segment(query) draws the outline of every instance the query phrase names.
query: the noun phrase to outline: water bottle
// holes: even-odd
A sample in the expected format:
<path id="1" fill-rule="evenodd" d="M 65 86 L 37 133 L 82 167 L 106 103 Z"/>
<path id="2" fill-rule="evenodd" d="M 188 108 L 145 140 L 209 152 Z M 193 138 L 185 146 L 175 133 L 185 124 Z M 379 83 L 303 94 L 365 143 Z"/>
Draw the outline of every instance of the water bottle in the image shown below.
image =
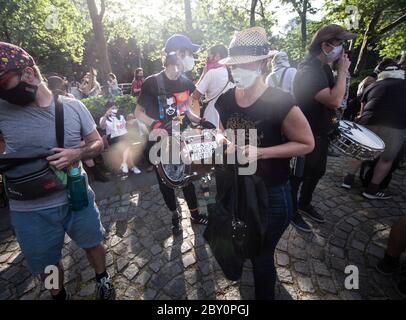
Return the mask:
<path id="1" fill-rule="evenodd" d="M 86 180 L 84 176 L 82 176 L 79 168 L 71 167 L 68 173 L 68 196 L 70 208 L 73 211 L 80 211 L 89 206 Z"/>

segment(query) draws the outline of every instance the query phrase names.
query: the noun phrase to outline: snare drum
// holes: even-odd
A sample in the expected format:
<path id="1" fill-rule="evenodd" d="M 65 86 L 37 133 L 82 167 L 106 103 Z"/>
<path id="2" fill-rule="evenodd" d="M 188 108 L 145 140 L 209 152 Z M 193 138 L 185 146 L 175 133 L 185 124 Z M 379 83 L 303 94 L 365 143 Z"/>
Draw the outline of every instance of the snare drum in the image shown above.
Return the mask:
<path id="1" fill-rule="evenodd" d="M 385 151 L 385 144 L 382 139 L 370 130 L 363 126 L 349 121 L 340 121 L 337 133 L 330 137 L 331 145 L 336 149 L 346 155 L 362 161 L 369 161 L 377 158 Z"/>
<path id="2" fill-rule="evenodd" d="M 180 137 L 169 137 L 162 142 L 160 148 L 160 163 L 156 165 L 158 173 L 163 183 L 172 188 L 183 188 L 192 181 L 200 179 L 215 171 L 215 158 L 216 152 L 220 146 L 216 130 L 204 130 L 194 129 L 185 134 Z"/>

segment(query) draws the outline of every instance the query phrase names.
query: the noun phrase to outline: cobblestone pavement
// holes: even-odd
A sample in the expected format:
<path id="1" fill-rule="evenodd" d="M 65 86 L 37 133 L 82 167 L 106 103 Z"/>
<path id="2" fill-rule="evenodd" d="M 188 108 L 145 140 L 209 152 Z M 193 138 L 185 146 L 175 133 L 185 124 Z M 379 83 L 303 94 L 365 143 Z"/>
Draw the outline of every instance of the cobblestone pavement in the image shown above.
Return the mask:
<path id="1" fill-rule="evenodd" d="M 293 227 L 289 228 L 278 245 L 276 259 L 278 270 L 277 299 L 400 299 L 395 290 L 395 283 L 403 276 L 386 277 L 379 275 L 374 268 L 376 263 L 383 255 L 392 224 L 401 216 L 406 214 L 406 171 L 401 171 L 396 174 L 390 190 L 395 196 L 390 202 L 364 201 L 360 194 L 360 185 L 350 192 L 339 189 L 343 173 L 344 158 L 331 158 L 329 162 L 328 173 L 316 192 L 315 205 L 327 217 L 327 223 L 322 225 L 314 224 L 314 234 L 308 235 L 297 232 Z M 241 282 L 231 282 L 226 280 L 202 237 L 203 227 L 192 227 L 186 215 L 187 209 L 183 199 L 179 199 L 185 213 L 183 238 L 173 240 L 170 229 L 171 219 L 156 185 L 132 193 L 103 200 L 98 203 L 104 225 L 108 232 L 107 244 L 108 248 L 107 261 L 108 271 L 114 280 L 119 299 L 253 299 L 254 293 L 251 266 L 247 262 Z M 3 214 L 0 218 L 0 299 L 50 299 L 49 294 L 39 284 L 38 280 L 31 277 L 8 222 L 8 216 Z M 94 274 L 87 261 L 84 253 L 68 237 L 62 254 L 66 272 L 66 286 L 76 299 L 94 299 Z M 346 276 L 344 270 L 347 265 L 356 265 L 360 271 L 360 289 L 356 291 L 347 291 L 344 286 Z M 201 210 L 205 212 L 204 201 L 200 193 Z"/>

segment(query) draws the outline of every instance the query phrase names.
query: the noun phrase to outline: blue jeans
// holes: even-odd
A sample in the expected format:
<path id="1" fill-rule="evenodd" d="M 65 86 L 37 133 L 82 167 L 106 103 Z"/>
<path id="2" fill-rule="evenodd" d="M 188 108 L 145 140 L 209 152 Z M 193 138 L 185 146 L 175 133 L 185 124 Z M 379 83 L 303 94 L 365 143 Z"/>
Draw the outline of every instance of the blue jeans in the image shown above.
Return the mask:
<path id="1" fill-rule="evenodd" d="M 280 239 L 288 227 L 293 216 L 291 190 L 290 184 L 282 186 L 268 189 L 269 210 L 268 211 L 268 223 L 264 249 L 261 255 L 252 259 L 255 288 L 255 295 L 257 300 L 275 300 L 276 269 L 274 259 L 275 249 Z"/>
<path id="2" fill-rule="evenodd" d="M 105 238 L 105 231 L 100 221 L 100 216 L 99 211 L 95 202 L 95 197 L 93 191 L 89 191 L 89 206 L 78 213 L 70 211 L 68 204 L 54 208 L 41 210 L 34 212 L 29 212 L 11 211 L 11 215 L 12 223 L 15 229 L 17 238 L 23 254 L 27 262 L 29 270 L 35 275 L 43 274 L 47 266 L 58 264 L 62 257 L 61 253 L 64 245 L 65 234 L 68 234 L 73 241 L 82 249 L 90 249 L 99 245 Z"/>

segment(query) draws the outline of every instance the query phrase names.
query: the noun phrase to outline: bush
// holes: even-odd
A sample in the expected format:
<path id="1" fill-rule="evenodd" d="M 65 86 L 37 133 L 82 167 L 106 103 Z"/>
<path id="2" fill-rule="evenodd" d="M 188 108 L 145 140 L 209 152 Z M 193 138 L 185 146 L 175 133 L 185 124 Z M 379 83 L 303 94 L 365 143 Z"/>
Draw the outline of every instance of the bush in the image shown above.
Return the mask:
<path id="1" fill-rule="evenodd" d="M 116 97 L 97 97 L 85 99 L 81 100 L 88 109 L 92 115 L 96 123 L 99 123 L 100 118 L 105 114 L 106 110 L 106 105 L 109 100 L 114 100 L 118 108 L 126 115 L 134 112 L 137 102 L 137 98 L 132 96 L 120 96 Z"/>

